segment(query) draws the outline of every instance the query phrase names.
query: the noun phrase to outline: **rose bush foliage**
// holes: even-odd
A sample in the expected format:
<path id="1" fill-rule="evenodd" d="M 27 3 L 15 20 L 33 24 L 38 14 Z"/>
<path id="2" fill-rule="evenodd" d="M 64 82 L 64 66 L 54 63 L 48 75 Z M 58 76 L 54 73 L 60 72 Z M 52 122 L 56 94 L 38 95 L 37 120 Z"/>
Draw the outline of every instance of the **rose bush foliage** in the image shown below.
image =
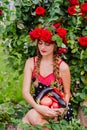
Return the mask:
<path id="1" fill-rule="evenodd" d="M 72 76 L 71 80 L 71 84 L 72 100 L 77 107 L 80 102 L 86 99 L 87 99 L 87 1 L 85 0 L 5 0 L 1 0 L 0 3 L 0 42 L 5 46 L 6 50 L 9 54 L 9 58 L 12 63 L 13 66 L 15 70 L 16 68 L 20 67 L 20 74 L 23 70 L 24 64 L 26 59 L 31 56 L 35 55 L 35 42 L 32 43 L 32 42 L 29 36 L 29 32 L 36 27 L 41 27 L 44 25 L 53 25 L 57 28 L 57 32 L 59 36 L 58 39 L 55 35 L 54 37 L 55 38 L 60 48 L 59 49 L 59 53 L 62 58 L 70 65 L 71 76 Z M 14 63 L 12 58 L 13 56 L 17 58 L 19 58 L 18 56 L 20 53 L 21 57 L 21 64 L 18 66 Z"/>

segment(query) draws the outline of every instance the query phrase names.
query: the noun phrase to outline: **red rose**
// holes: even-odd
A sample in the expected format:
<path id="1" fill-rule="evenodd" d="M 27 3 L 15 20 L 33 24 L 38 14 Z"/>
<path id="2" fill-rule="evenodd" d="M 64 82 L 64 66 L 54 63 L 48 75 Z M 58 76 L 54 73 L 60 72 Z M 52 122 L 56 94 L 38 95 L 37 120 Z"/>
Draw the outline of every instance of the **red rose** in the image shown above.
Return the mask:
<path id="1" fill-rule="evenodd" d="M 62 38 L 64 38 L 66 36 L 67 32 L 68 31 L 64 28 L 58 28 L 57 30 L 57 34 Z"/>
<path id="2" fill-rule="evenodd" d="M 70 1 L 70 6 L 78 5 L 79 3 L 79 1 L 77 0 L 70 0 L 69 3 Z"/>
<path id="3" fill-rule="evenodd" d="M 70 15 L 74 15 L 76 12 L 76 6 L 72 6 L 68 7 L 68 10 L 67 10 Z"/>
<path id="4" fill-rule="evenodd" d="M 41 28 L 35 28 L 35 29 L 29 32 L 29 34 L 32 40 L 39 39 L 41 34 L 41 30 L 42 32 Z"/>
<path id="5" fill-rule="evenodd" d="M 52 25 L 56 28 L 59 28 L 61 24 L 60 22 L 56 23 Z"/>
<path id="6" fill-rule="evenodd" d="M 59 48 L 58 51 L 59 54 L 66 53 L 67 52 L 66 48 Z"/>
<path id="7" fill-rule="evenodd" d="M 37 7 L 35 11 L 37 15 L 40 15 L 44 16 L 45 11 L 46 11 L 43 7 L 39 6 L 40 7 Z"/>
<path id="8" fill-rule="evenodd" d="M 78 40 L 80 45 L 84 47 L 87 47 L 87 36 L 83 36 L 78 39 L 80 40 Z"/>
<path id="9" fill-rule="evenodd" d="M 0 17 L 2 14 L 2 10 L 0 10 Z"/>
<path id="10" fill-rule="evenodd" d="M 42 41 L 50 43 L 52 39 L 52 33 L 46 29 L 42 30 L 40 38 L 41 41 L 42 39 Z"/>
<path id="11" fill-rule="evenodd" d="M 87 3 L 83 3 L 81 6 L 82 13 L 83 12 L 87 12 Z"/>

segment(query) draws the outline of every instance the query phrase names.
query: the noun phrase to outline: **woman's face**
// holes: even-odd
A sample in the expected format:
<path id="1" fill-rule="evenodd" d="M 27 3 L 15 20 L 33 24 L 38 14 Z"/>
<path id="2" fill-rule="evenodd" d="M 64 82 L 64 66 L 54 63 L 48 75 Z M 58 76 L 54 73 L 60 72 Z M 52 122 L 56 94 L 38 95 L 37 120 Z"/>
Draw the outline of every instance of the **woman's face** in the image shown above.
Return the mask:
<path id="1" fill-rule="evenodd" d="M 46 42 L 40 41 L 38 43 L 38 47 L 40 52 L 42 56 L 52 55 L 54 50 L 54 43 L 51 44 Z"/>

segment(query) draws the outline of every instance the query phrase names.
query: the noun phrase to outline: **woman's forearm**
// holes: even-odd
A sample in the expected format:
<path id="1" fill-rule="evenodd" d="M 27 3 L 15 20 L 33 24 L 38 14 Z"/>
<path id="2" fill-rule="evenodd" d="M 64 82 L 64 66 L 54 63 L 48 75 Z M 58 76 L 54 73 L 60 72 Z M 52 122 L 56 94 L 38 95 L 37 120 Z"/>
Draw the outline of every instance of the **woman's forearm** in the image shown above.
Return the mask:
<path id="1" fill-rule="evenodd" d="M 32 96 L 29 92 L 23 92 L 23 96 L 26 101 L 34 108 L 36 108 L 37 104 L 34 100 Z"/>
<path id="2" fill-rule="evenodd" d="M 65 100 L 68 105 L 71 95 L 71 94 L 68 93 L 66 94 L 65 95 Z"/>

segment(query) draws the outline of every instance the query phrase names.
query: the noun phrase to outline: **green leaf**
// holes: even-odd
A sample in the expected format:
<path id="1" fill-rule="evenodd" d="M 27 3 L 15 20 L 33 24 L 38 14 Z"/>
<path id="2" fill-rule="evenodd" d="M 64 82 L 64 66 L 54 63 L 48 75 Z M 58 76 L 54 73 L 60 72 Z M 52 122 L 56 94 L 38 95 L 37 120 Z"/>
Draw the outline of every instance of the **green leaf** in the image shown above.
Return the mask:
<path id="1" fill-rule="evenodd" d="M 4 33 L 5 30 L 3 26 L 1 24 L 0 26 L 0 34 Z"/>
<path id="2" fill-rule="evenodd" d="M 23 23 L 22 22 L 18 22 L 17 25 L 18 28 L 20 29 L 24 29 L 25 27 Z"/>
<path id="3" fill-rule="evenodd" d="M 75 53 L 78 51 L 78 48 L 75 48 L 70 52 Z"/>
<path id="4" fill-rule="evenodd" d="M 54 16 L 51 18 L 47 19 L 47 23 L 49 23 L 57 20 L 58 18 L 58 16 Z"/>
<path id="5" fill-rule="evenodd" d="M 35 4 L 38 4 L 39 2 L 39 0 L 33 0 L 34 5 Z"/>
<path id="6" fill-rule="evenodd" d="M 1 123 L 0 124 L 0 130 L 5 130 L 5 124 Z"/>
<path id="7" fill-rule="evenodd" d="M 62 43 L 63 45 L 62 40 L 58 35 L 54 34 L 56 35 L 53 35 L 52 40 L 55 41 L 56 41 L 58 47 L 62 47 Z"/>
<path id="8" fill-rule="evenodd" d="M 7 113 L 10 115 L 14 114 L 15 112 L 16 111 L 12 108 L 8 109 Z"/>
<path id="9" fill-rule="evenodd" d="M 52 129 L 55 130 L 61 130 L 58 124 L 52 124 Z"/>
<path id="10" fill-rule="evenodd" d="M 87 30 L 83 30 L 82 33 L 83 36 L 87 36 Z"/>
<path id="11" fill-rule="evenodd" d="M 87 64 L 84 65 L 84 69 L 87 73 Z"/>

